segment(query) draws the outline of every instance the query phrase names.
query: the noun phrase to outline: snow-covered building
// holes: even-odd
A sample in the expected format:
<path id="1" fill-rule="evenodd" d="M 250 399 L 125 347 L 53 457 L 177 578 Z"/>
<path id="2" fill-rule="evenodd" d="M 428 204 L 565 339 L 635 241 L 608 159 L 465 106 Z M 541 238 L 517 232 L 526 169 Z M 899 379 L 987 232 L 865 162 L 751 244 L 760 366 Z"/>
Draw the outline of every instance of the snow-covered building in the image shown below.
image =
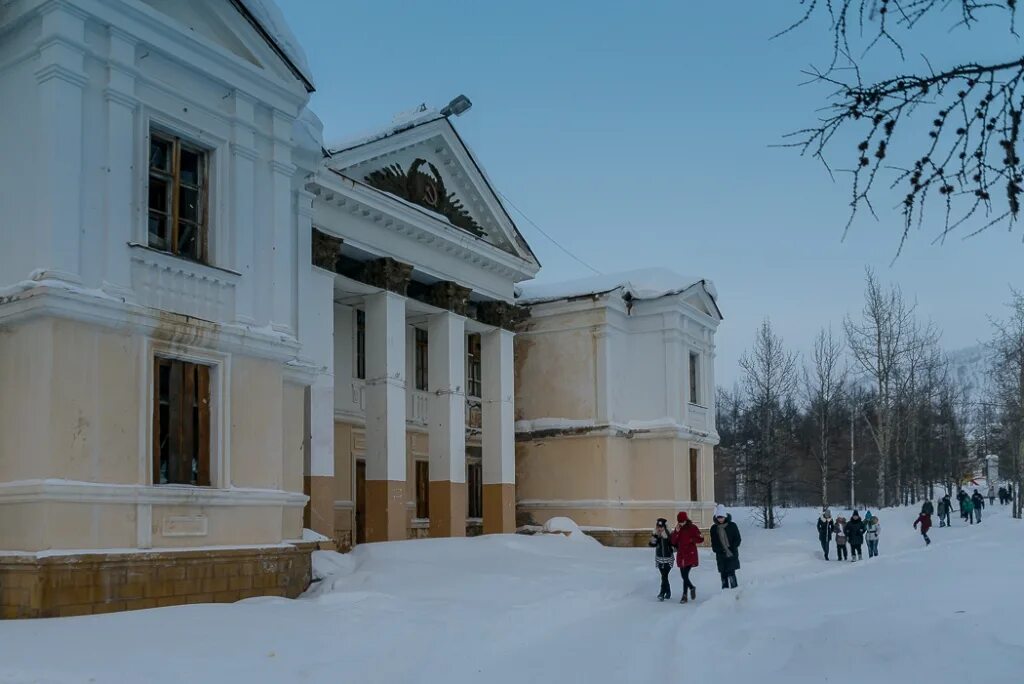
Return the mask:
<path id="1" fill-rule="evenodd" d="M 312 443 L 309 487 L 312 528 L 337 540 L 342 549 L 358 542 L 513 531 L 515 525 L 514 492 L 513 330 L 517 318 L 514 297 L 515 283 L 534 277 L 540 266 L 500 201 L 485 173 L 452 124 L 450 111 L 419 108 L 378 131 L 348 141 L 328 144 L 321 165 L 304 190 L 313 200 L 313 289 L 302 297 L 302 315 L 317 327 L 317 364 L 323 368 L 312 390 Z"/>
<path id="2" fill-rule="evenodd" d="M 645 542 L 656 517 L 674 518 L 676 511 L 685 510 L 703 527 L 710 525 L 714 494 L 713 450 L 719 439 L 715 427 L 714 336 L 721 319 L 715 288 L 709 280 L 681 276 L 667 270 L 649 269 L 552 284 L 524 283 L 517 300 L 530 314 L 516 337 L 516 372 L 517 508 L 522 524 L 538 524 L 556 516 L 568 516 L 607 544 L 622 545 Z"/>
<path id="3" fill-rule="evenodd" d="M 307 323 L 299 307 L 313 276 L 296 265 L 310 261 L 312 197 L 303 186 L 321 162 L 320 145 L 307 139 L 310 117 L 303 113 L 312 88 L 309 67 L 273 3 L 262 0 L 5 0 L 0 3 L 0 344 L 0 616 L 63 615 L 268 594 L 297 595 L 309 581 L 309 549 L 301 544 L 307 389 L 318 377 L 300 338 Z"/>

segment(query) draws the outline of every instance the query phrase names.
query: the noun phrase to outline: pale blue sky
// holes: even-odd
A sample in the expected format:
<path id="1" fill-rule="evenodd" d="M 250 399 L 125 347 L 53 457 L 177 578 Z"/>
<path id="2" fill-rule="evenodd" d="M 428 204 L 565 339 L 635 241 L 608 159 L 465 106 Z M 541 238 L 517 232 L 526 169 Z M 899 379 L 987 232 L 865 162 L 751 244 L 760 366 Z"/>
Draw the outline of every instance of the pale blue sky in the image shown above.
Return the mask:
<path id="1" fill-rule="evenodd" d="M 697 2 L 520 1 L 516 2 L 278 0 L 308 54 L 318 90 L 312 101 L 328 137 L 342 138 L 386 124 L 394 114 L 422 103 L 439 107 L 460 92 L 470 96 L 475 106 L 454 122 L 502 192 L 540 226 L 586 262 L 603 272 L 661 266 L 715 280 L 725 318 L 718 335 L 720 385 L 739 378 L 736 363 L 762 318 L 769 315 L 788 343 L 803 352 L 819 327 L 830 323 L 838 330 L 845 313 L 860 309 L 864 266 L 899 284 L 940 327 L 946 348 L 965 347 L 988 335 L 987 314 L 999 314 L 1010 284 L 1021 286 L 1021 233 L 999 228 L 967 241 L 954 237 L 943 246 L 930 244 L 938 228 L 926 224 L 891 267 L 901 227 L 900 214 L 883 204 L 880 221 L 861 220 L 843 242 L 849 188 L 830 180 L 819 163 L 771 146 L 793 129 L 812 123 L 825 91 L 802 86 L 801 68 L 827 60 L 831 42 L 812 27 L 771 42 L 768 38 L 797 15 L 797 0 L 749 0 L 745 3 Z M 945 34 L 951 18 L 942 19 L 923 46 L 937 67 L 952 62 L 973 44 L 983 55 L 1007 56 L 1004 31 Z M 520 228 L 543 263 L 541 280 L 561 280 L 589 274 L 513 212 Z M 920 58 L 912 58 L 906 68 L 919 68 Z M 878 56 L 891 66 L 892 52 Z"/>

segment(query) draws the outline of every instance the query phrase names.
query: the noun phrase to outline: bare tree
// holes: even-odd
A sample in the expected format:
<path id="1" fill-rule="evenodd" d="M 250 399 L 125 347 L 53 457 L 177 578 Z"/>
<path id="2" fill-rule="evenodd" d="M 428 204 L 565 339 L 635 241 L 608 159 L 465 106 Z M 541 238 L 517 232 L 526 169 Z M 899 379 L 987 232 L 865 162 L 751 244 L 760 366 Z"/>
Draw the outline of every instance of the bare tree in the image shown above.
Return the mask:
<path id="1" fill-rule="evenodd" d="M 828 504 L 828 483 L 831 449 L 835 436 L 836 415 L 845 389 L 847 370 L 843 364 L 843 344 L 833 336 L 831 328 L 820 330 L 814 341 L 810 367 L 804 367 L 803 385 L 808 411 L 813 417 L 816 438 L 811 446 L 811 452 L 820 469 L 821 485 L 821 505 L 824 509 Z"/>
<path id="2" fill-rule="evenodd" d="M 766 319 L 756 333 L 753 348 L 741 357 L 740 364 L 745 374 L 746 391 L 755 438 L 754 448 L 748 456 L 747 469 L 747 484 L 761 512 L 765 529 L 774 529 L 777 524 L 775 508 L 779 485 L 784 472 L 785 450 L 782 443 L 785 438 L 782 417 L 784 406 L 790 403 L 796 389 L 798 380 L 796 355 L 785 350 L 782 339 L 774 333 L 770 321 Z"/>
<path id="3" fill-rule="evenodd" d="M 997 404 L 1007 428 L 1008 436 L 1007 445 L 1010 457 L 1010 477 L 1014 484 L 1013 517 L 1022 518 L 1022 499 L 1021 488 L 1024 465 L 1024 294 L 1012 290 L 1009 306 L 1010 316 L 1004 321 L 993 321 L 995 332 L 990 348 L 992 353 L 990 371 L 997 398 Z"/>
<path id="4" fill-rule="evenodd" d="M 828 20 L 831 58 L 827 65 L 808 69 L 809 77 L 831 89 L 827 104 L 818 124 L 793 133 L 791 145 L 822 161 L 831 172 L 830 152 L 837 146 L 851 162 L 852 192 L 848 228 L 861 207 L 876 215 L 872 199 L 892 190 L 900 203 L 903 219 L 900 249 L 913 226 L 921 224 L 929 199 L 938 204 L 945 217 L 940 239 L 969 220 L 975 219 L 974 233 L 1004 221 L 1012 226 L 1020 216 L 1024 177 L 1020 153 L 1024 99 L 1024 60 L 1014 25 L 1017 0 L 800 0 L 801 14 L 781 35 L 805 26 L 820 15 Z M 954 29 L 968 29 L 983 21 L 1000 22 L 1005 28 L 1006 58 L 980 63 L 964 56 L 936 67 L 923 55 L 920 71 L 906 73 L 903 46 L 926 17 L 949 12 Z M 863 80 L 861 65 L 877 49 L 884 49 L 877 57 L 889 75 L 878 80 Z M 958 44 L 955 38 L 943 43 L 943 51 L 950 54 Z"/>
<path id="5" fill-rule="evenodd" d="M 908 365 L 923 348 L 933 343 L 936 335 L 931 326 L 922 329 L 915 317 L 916 305 L 907 303 L 898 287 L 883 288 L 869 268 L 866 274 L 865 302 L 859 321 L 848 317 L 844 323 L 850 350 L 857 365 L 874 386 L 874 424 L 870 429 L 879 455 L 877 475 L 880 507 L 893 501 L 888 488 L 889 468 L 894 467 L 893 482 L 897 488 L 902 486 L 903 475 L 901 453 L 895 448 L 897 432 L 897 401 L 906 379 Z"/>

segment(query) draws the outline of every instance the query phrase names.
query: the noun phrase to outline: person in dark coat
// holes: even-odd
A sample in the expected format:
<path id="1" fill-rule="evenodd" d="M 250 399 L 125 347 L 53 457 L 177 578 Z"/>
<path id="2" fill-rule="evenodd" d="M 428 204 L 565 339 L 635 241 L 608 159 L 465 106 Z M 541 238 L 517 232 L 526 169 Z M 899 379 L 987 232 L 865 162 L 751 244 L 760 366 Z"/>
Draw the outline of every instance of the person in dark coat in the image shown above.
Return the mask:
<path id="1" fill-rule="evenodd" d="M 921 512 L 926 514 L 930 516 L 934 514 L 934 507 L 932 503 L 929 499 L 926 499 L 922 506 Z"/>
<path id="2" fill-rule="evenodd" d="M 998 494 L 999 500 L 1001 505 L 1005 505 L 1007 502 L 1007 497 L 1005 485 L 998 488 Z"/>
<path id="3" fill-rule="evenodd" d="M 704 539 L 698 527 L 688 517 L 686 511 L 677 513 L 677 525 L 671 536 L 671 542 L 677 548 L 676 559 L 676 564 L 679 568 L 684 582 L 683 593 L 680 603 L 687 603 L 689 599 L 696 599 L 696 588 L 690 579 L 690 570 L 699 565 L 699 559 L 698 546 L 703 543 Z"/>
<path id="4" fill-rule="evenodd" d="M 824 559 L 829 561 L 829 550 L 832 534 L 836 525 L 832 519 L 830 510 L 826 507 L 817 521 L 817 529 L 820 543 L 823 551 Z"/>
<path id="5" fill-rule="evenodd" d="M 858 511 L 853 511 L 851 518 L 846 524 L 846 534 L 850 547 L 850 557 L 852 562 L 863 558 L 862 551 L 862 547 L 864 539 L 865 525 Z"/>
<path id="6" fill-rule="evenodd" d="M 940 500 L 938 504 L 938 512 L 940 524 L 939 526 L 942 527 L 951 526 L 951 512 L 953 508 L 949 494 L 945 494 Z"/>
<path id="7" fill-rule="evenodd" d="M 960 516 L 962 519 L 967 520 L 967 512 L 964 506 L 965 502 L 969 497 L 963 489 L 959 489 L 957 494 L 957 498 L 959 506 Z"/>
<path id="8" fill-rule="evenodd" d="M 927 534 L 932 524 L 930 516 L 922 512 L 914 523 L 913 525 L 916 530 L 920 524 L 920 532 L 926 543 L 926 546 L 930 545 L 930 539 Z"/>
<path id="9" fill-rule="evenodd" d="M 974 505 L 973 500 L 970 496 L 966 496 L 961 503 L 961 509 L 962 515 L 972 526 L 975 521 Z"/>
<path id="10" fill-rule="evenodd" d="M 973 504 L 975 520 L 979 523 L 982 521 L 982 510 L 985 505 L 985 499 L 976 488 L 971 498 Z"/>
<path id="11" fill-rule="evenodd" d="M 738 549 L 741 543 L 741 536 L 737 525 L 728 518 L 723 506 L 719 505 L 714 512 L 714 522 L 710 531 L 712 549 L 716 556 L 717 565 L 722 581 L 722 589 L 736 588 L 738 584 L 735 572 L 740 568 L 740 561 L 738 555 Z"/>
<path id="12" fill-rule="evenodd" d="M 669 580 L 669 576 L 674 560 L 674 548 L 667 527 L 667 520 L 663 518 L 658 518 L 648 546 L 655 548 L 655 562 L 661 576 L 661 590 L 658 596 L 659 601 L 663 601 L 671 597 L 671 592 Z"/>

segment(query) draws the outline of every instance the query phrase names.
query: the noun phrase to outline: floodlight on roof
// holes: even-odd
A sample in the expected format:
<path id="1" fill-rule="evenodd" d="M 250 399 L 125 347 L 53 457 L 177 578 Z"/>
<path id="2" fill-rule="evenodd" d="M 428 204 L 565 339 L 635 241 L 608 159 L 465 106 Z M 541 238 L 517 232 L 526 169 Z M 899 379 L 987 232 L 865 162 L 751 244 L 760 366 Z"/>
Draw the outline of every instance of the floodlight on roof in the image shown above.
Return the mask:
<path id="1" fill-rule="evenodd" d="M 457 97 L 450 101 L 448 105 L 441 109 L 440 114 L 446 117 L 453 115 L 460 116 L 472 107 L 472 103 L 466 95 L 460 93 Z"/>

